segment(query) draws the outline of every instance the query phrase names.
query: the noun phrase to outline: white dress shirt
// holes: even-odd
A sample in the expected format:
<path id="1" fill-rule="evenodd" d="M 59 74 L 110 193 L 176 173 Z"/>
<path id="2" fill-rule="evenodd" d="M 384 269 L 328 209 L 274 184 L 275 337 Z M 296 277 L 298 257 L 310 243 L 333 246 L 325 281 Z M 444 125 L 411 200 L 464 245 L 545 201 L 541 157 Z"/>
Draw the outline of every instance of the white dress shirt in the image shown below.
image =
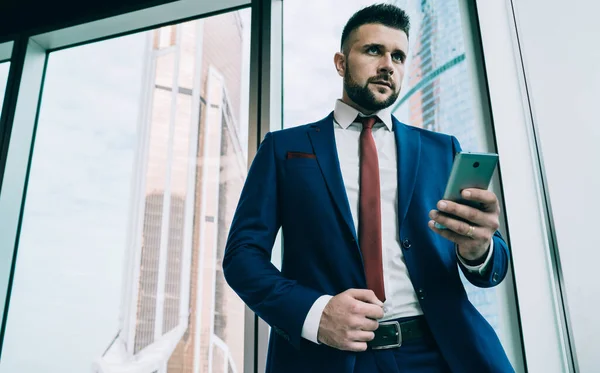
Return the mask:
<path id="1" fill-rule="evenodd" d="M 382 254 L 385 296 L 383 321 L 404 317 L 422 315 L 422 311 L 407 270 L 399 240 L 397 217 L 397 151 L 390 107 L 374 113 L 383 123 L 374 124 L 373 133 L 379 158 L 382 225 Z M 359 164 L 360 134 L 362 130 L 362 124 L 355 121 L 358 115 L 365 116 L 360 112 L 340 100 L 336 100 L 334 114 L 334 133 L 341 170 L 356 231 L 358 231 L 359 185 Z M 332 295 L 324 295 L 317 299 L 309 311 L 302 328 L 302 337 L 318 344 L 317 338 L 321 316 Z M 457 256 L 469 271 L 482 273 L 491 259 L 493 244 L 483 265 L 469 266 Z"/>

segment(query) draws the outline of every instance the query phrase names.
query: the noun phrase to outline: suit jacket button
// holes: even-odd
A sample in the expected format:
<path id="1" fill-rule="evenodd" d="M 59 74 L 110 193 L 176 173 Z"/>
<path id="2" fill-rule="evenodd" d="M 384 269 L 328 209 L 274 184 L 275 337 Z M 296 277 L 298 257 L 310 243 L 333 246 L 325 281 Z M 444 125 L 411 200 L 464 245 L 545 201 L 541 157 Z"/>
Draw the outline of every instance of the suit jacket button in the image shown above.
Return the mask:
<path id="1" fill-rule="evenodd" d="M 498 282 L 499 278 L 499 276 L 497 272 L 494 272 L 493 276 L 492 277 L 492 281 L 494 282 Z"/>
<path id="2" fill-rule="evenodd" d="M 404 239 L 402 243 L 402 245 L 404 248 L 405 249 L 410 249 L 412 245 L 410 240 L 408 239 Z"/>
<path id="3" fill-rule="evenodd" d="M 419 300 L 424 300 L 426 296 L 426 292 L 422 288 L 417 290 L 417 295 Z"/>

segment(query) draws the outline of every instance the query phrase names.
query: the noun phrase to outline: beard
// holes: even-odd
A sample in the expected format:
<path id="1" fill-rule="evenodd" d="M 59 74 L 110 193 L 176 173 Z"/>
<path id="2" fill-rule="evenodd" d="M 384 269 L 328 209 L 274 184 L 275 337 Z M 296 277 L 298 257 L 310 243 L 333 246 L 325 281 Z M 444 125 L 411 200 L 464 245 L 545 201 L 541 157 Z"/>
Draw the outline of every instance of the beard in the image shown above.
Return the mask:
<path id="1" fill-rule="evenodd" d="M 373 111 L 378 111 L 386 108 L 392 105 L 397 99 L 400 92 L 395 90 L 395 84 L 386 76 L 379 76 L 368 79 L 365 85 L 363 86 L 356 82 L 350 73 L 350 69 L 347 64 L 344 76 L 344 88 L 349 98 L 355 103 L 366 110 Z M 386 99 L 380 100 L 375 95 L 368 87 L 369 83 L 375 81 L 388 81 L 393 86 L 391 87 L 392 93 Z"/>

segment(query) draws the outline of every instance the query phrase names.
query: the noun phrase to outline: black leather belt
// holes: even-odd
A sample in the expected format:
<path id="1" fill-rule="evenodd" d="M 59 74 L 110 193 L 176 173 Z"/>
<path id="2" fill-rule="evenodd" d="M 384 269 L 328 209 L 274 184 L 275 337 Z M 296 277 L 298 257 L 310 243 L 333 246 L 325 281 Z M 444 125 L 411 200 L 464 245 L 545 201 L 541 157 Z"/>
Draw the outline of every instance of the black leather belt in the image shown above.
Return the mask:
<path id="1" fill-rule="evenodd" d="M 375 338 L 367 344 L 370 349 L 384 349 L 400 347 L 403 342 L 422 338 L 430 332 L 424 317 L 422 316 L 414 319 L 405 321 L 399 320 L 380 322 L 378 329 L 374 332 Z"/>

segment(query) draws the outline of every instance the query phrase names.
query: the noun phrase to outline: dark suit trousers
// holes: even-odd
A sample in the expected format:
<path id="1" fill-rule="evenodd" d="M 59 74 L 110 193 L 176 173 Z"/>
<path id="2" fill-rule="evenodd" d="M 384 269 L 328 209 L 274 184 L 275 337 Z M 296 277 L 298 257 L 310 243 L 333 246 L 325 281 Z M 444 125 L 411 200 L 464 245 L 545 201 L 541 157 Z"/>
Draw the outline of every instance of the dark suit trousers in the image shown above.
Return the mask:
<path id="1" fill-rule="evenodd" d="M 368 350 L 364 352 L 357 353 L 357 357 L 355 366 L 354 373 L 452 373 L 444 359 L 436 343 L 431 335 L 427 335 L 423 338 L 403 343 L 401 347 L 384 350 Z"/>

